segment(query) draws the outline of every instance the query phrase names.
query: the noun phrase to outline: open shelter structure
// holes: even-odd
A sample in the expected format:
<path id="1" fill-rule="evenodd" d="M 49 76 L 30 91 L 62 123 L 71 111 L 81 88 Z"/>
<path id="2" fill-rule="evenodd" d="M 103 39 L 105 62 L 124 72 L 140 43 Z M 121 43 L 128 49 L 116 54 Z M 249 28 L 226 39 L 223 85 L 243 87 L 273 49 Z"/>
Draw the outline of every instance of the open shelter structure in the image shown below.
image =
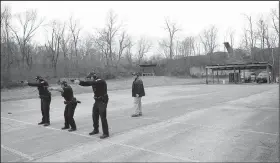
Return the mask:
<path id="1" fill-rule="evenodd" d="M 140 65 L 140 69 L 142 76 L 155 76 L 155 69 L 157 65 L 158 64 L 140 64 L 139 67 Z"/>
<path id="2" fill-rule="evenodd" d="M 272 71 L 272 65 L 271 65 L 267 62 L 254 62 L 250 63 L 245 63 L 233 64 L 215 65 L 207 65 L 206 68 L 206 84 L 208 84 L 208 74 L 209 70 L 212 70 L 213 74 L 213 82 L 214 84 L 214 80 L 215 72 L 219 83 L 219 70 L 233 70 L 233 76 L 230 75 L 230 81 L 232 81 L 235 83 L 239 83 L 241 82 L 240 73 L 241 75 L 241 70 L 245 70 L 260 69 L 264 69 L 266 70 L 268 74 Z M 269 74 L 268 76 L 267 83 L 271 82 L 270 81 L 269 78 Z M 245 77 L 245 71 L 243 71 L 244 75 Z"/>

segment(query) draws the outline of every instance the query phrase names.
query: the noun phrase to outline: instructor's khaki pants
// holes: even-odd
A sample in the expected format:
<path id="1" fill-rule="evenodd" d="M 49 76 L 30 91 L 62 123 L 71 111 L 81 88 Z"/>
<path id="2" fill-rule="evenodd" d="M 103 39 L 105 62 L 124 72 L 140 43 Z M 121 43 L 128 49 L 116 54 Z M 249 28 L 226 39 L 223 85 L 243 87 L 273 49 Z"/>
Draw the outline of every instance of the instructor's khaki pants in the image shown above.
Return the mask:
<path id="1" fill-rule="evenodd" d="M 135 114 L 139 114 L 142 113 L 142 106 L 141 101 L 141 97 L 134 97 L 134 102 Z"/>

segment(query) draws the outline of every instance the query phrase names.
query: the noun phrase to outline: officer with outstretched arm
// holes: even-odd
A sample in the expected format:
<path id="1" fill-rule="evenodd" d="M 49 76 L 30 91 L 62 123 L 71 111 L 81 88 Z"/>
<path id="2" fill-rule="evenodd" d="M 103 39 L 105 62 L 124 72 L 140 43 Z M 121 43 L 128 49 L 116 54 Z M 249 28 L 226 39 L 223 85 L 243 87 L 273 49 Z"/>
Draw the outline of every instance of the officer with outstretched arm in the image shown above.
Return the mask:
<path id="1" fill-rule="evenodd" d="M 37 88 L 39 92 L 39 97 L 41 100 L 41 105 L 42 121 L 37 125 L 41 125 L 44 124 L 44 126 L 49 126 L 50 124 L 50 118 L 49 114 L 50 110 L 51 96 L 51 94 L 48 89 L 49 85 L 47 81 L 40 76 L 38 76 L 35 78 L 37 82 L 33 83 L 25 81 L 22 81 L 20 82 L 29 86 L 37 87 Z"/>
<path id="2" fill-rule="evenodd" d="M 107 92 L 107 84 L 105 80 L 99 78 L 95 72 L 91 72 L 87 77 L 87 79 L 90 79 L 86 81 L 74 80 L 70 80 L 73 82 L 80 85 L 81 86 L 92 86 L 92 90 L 93 88 L 95 102 L 93 106 L 92 114 L 93 124 L 94 130 L 88 134 L 91 135 L 98 134 L 99 132 L 99 115 L 101 118 L 102 125 L 103 135 L 99 137 L 102 139 L 109 137 L 108 123 L 107 120 L 106 116 L 107 105 L 109 100 Z"/>
<path id="3" fill-rule="evenodd" d="M 61 89 L 57 88 L 50 88 L 49 90 L 53 91 L 57 91 L 60 92 L 62 97 L 64 97 L 65 101 L 64 102 L 65 105 L 64 116 L 65 121 L 64 126 L 62 129 L 62 130 L 69 129 L 68 131 L 70 132 L 78 130 L 77 129 L 76 124 L 74 118 L 74 114 L 77 104 L 77 103 L 81 103 L 81 102 L 77 100 L 74 96 L 72 87 L 65 81 L 60 81 L 58 82 L 61 86 Z M 69 125 L 71 126 L 71 129 L 68 128 L 70 128 Z"/>

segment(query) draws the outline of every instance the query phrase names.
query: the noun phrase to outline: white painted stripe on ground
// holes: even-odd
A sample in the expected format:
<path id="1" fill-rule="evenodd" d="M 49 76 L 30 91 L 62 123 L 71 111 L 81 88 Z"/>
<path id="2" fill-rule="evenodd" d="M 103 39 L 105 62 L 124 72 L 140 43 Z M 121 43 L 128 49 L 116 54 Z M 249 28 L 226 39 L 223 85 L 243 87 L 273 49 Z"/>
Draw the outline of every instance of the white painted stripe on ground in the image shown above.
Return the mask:
<path id="1" fill-rule="evenodd" d="M 187 158 L 183 158 L 178 156 L 174 156 L 170 154 L 166 153 L 158 152 L 151 150 L 143 148 L 137 147 L 130 145 L 120 143 L 116 143 L 111 141 L 107 139 L 102 140 L 105 141 L 111 144 L 118 145 L 125 147 L 132 148 L 132 149 L 139 150 L 151 153 L 168 157 L 176 159 L 183 161 L 190 162 L 199 162 L 198 160 L 194 160 Z M 80 136 L 96 139 L 101 140 L 99 139 L 98 138 L 87 135 L 77 133 L 73 132 L 69 132 L 69 134 L 79 135 Z M 17 120 L 9 118 L 3 117 L 1 115 L 1 118 L 7 119 L 12 121 L 21 122 L 19 123 L 24 123 L 32 125 L 36 126 L 34 125 L 36 124 L 30 124 L 32 123 Z M 45 128 L 53 130 L 62 131 L 60 132 L 65 132 L 60 129 L 54 128 L 47 126 L 49 127 L 45 127 Z"/>
<path id="2" fill-rule="evenodd" d="M 255 124 L 258 126 L 268 119 L 272 117 L 273 116 L 275 115 L 271 115 L 269 116 L 268 116 L 262 120 Z"/>
<path id="3" fill-rule="evenodd" d="M 5 146 L 1 144 L 1 148 L 2 148 L 10 152 L 20 156 L 29 160 L 29 161 L 34 159 L 34 158 L 28 155 L 16 150 Z M 15 161 L 10 161 L 13 162 Z"/>
<path id="4" fill-rule="evenodd" d="M 17 111 L 14 113 L 21 113 L 26 112 L 33 111 L 37 110 L 36 111 L 41 109 L 30 109 L 28 110 Z M 11 113 L 13 112 L 11 111 L 10 111 Z M 2 111 L 1 113 L 3 113 Z"/>
<path id="5" fill-rule="evenodd" d="M 238 131 L 251 133 L 262 134 L 274 136 L 278 136 L 280 134 L 278 133 L 272 133 L 262 132 L 250 130 L 234 129 L 231 130 L 234 131 Z M 215 130 L 219 129 L 222 130 L 227 130 L 227 128 L 212 126 L 202 125 L 198 125 L 194 124 L 184 123 L 185 124 L 193 126 L 207 128 Z M 180 124 L 182 124 L 181 122 Z"/>

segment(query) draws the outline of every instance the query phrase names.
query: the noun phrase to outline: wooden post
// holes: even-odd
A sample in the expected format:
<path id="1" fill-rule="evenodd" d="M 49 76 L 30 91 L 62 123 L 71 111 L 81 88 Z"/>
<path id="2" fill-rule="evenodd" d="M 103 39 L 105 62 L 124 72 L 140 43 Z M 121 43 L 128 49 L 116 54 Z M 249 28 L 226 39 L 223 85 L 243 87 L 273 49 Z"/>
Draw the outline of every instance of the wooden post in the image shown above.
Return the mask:
<path id="1" fill-rule="evenodd" d="M 245 82 L 245 70 L 244 68 L 243 72 L 244 84 Z"/>
<path id="2" fill-rule="evenodd" d="M 214 75 L 214 69 L 212 69 L 212 71 L 213 83 L 214 85 L 214 77 L 215 73 Z"/>
<path id="3" fill-rule="evenodd" d="M 241 75 L 240 77 L 241 71 L 239 67 L 239 72 L 238 77 L 239 75 L 238 80 L 239 84 L 241 80 Z"/>
<path id="4" fill-rule="evenodd" d="M 235 72 L 235 68 L 234 66 L 234 70 L 233 79 L 234 83 L 236 83 L 235 76 L 236 70 Z"/>
<path id="5" fill-rule="evenodd" d="M 219 79 L 218 68 L 217 70 L 217 76 L 218 82 L 219 84 Z"/>
<path id="6" fill-rule="evenodd" d="M 267 64 L 266 68 L 267 76 L 267 83 L 269 84 L 270 83 L 269 80 L 269 66 Z"/>
<path id="7" fill-rule="evenodd" d="M 206 84 L 208 84 L 208 68 L 206 68 Z"/>

